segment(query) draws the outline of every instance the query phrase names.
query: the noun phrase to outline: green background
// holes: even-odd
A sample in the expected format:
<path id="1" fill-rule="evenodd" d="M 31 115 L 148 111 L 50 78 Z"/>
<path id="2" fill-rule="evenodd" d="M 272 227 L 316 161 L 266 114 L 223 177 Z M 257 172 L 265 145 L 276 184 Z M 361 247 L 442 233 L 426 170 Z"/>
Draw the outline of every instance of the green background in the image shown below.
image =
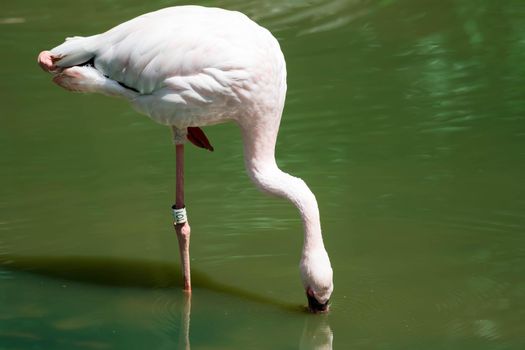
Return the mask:
<path id="1" fill-rule="evenodd" d="M 180 284 L 177 242 L 171 224 L 170 208 L 174 195 L 174 152 L 169 130 L 136 113 L 123 101 L 96 95 L 71 94 L 57 87 L 35 62 L 39 51 L 59 45 L 67 36 L 95 34 L 142 13 L 183 2 L 174 1 L 92 0 L 87 2 L 26 0 L 2 4 L 0 21 L 0 349 L 178 349 L 190 344 L 195 349 L 266 349 L 329 348 L 329 332 L 333 333 L 333 347 L 339 349 L 524 349 L 525 306 L 525 2 L 487 0 L 437 1 L 423 0 L 199 1 L 195 3 L 242 11 L 273 32 L 279 40 L 287 60 L 289 89 L 277 147 L 278 166 L 307 182 L 319 201 L 326 247 L 333 261 L 335 288 L 330 315 L 312 317 L 301 308 L 306 303 L 298 269 L 303 234 L 298 214 L 290 203 L 258 193 L 244 172 L 239 130 L 232 123 L 205 128 L 216 152 L 210 153 L 188 145 L 186 168 L 186 200 L 192 227 L 192 264 L 195 288 L 191 302 L 191 320 Z"/>

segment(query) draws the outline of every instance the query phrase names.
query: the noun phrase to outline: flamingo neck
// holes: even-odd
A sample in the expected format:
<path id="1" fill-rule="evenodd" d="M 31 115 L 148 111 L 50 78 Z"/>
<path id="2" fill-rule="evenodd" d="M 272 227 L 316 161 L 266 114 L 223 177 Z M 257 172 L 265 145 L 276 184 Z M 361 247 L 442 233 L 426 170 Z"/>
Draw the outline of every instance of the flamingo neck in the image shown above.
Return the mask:
<path id="1" fill-rule="evenodd" d="M 310 251 L 319 250 L 325 250 L 322 236 L 319 211 L 317 202 L 315 196 L 310 190 L 303 180 L 285 173 L 278 169 L 282 177 L 286 179 L 284 188 L 286 192 L 285 197 L 295 205 L 299 211 L 303 225 L 304 235 L 303 249 L 302 250 L 303 255 Z"/>
<path id="2" fill-rule="evenodd" d="M 288 199 L 299 211 L 302 220 L 304 232 L 303 255 L 309 251 L 320 249 L 325 250 L 321 230 L 319 211 L 315 196 L 310 190 L 303 180 L 281 171 L 273 160 L 271 163 L 267 162 L 262 166 L 252 162 L 248 170 L 251 178 L 261 190 L 280 197 Z"/>
<path id="3" fill-rule="evenodd" d="M 308 251 L 320 249 L 321 250 L 325 250 L 321 229 L 318 205 L 315 196 L 310 192 L 312 198 L 304 199 L 302 202 L 307 204 L 307 207 L 298 207 L 299 209 L 303 224 L 304 232 L 303 255 Z M 308 190 L 309 191 L 308 187 L 304 185 Z"/>
<path id="4" fill-rule="evenodd" d="M 289 200 L 296 206 L 300 213 L 304 230 L 303 257 L 309 251 L 317 250 L 319 249 L 325 251 L 321 230 L 319 211 L 315 196 L 302 179 L 293 176 L 280 170 L 276 163 L 274 154 L 277 131 L 277 125 L 274 131 L 269 128 L 254 129 L 257 131 L 253 133 L 243 128 L 243 135 L 246 167 L 248 174 L 257 187 L 264 192 Z"/>

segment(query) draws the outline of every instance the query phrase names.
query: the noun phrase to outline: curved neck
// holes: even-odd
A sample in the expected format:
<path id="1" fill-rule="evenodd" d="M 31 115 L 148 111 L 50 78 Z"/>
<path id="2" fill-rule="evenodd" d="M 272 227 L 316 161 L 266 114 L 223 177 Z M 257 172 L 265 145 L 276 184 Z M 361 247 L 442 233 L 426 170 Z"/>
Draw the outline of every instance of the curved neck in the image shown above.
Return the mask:
<path id="1" fill-rule="evenodd" d="M 274 147 L 275 143 L 272 144 L 272 139 L 267 137 L 261 139 L 243 130 L 243 134 L 245 153 L 245 163 L 248 174 L 257 187 L 267 193 L 287 199 L 295 205 L 300 213 L 303 224 L 304 234 L 303 254 L 308 251 L 319 249 L 325 250 L 321 230 L 319 211 L 315 196 L 303 180 L 281 171 L 276 164 L 274 154 Z"/>
<path id="2" fill-rule="evenodd" d="M 285 197 L 290 200 L 299 210 L 303 224 L 304 232 L 303 252 L 319 249 L 325 250 L 322 236 L 319 211 L 317 201 L 314 195 L 306 184 L 302 179 L 294 177 L 279 170 L 278 170 L 283 178 L 287 176 L 286 188 L 289 195 Z"/>

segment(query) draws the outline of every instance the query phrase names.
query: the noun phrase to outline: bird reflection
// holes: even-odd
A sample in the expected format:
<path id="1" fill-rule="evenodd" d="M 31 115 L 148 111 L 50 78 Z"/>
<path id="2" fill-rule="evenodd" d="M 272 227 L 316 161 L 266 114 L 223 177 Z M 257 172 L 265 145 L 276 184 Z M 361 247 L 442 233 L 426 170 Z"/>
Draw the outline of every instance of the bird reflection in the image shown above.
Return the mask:
<path id="1" fill-rule="evenodd" d="M 299 349 L 304 350 L 331 350 L 333 341 L 333 333 L 328 321 L 328 315 L 315 315 L 312 317 L 308 316 L 305 321 L 304 327 L 300 341 Z"/>
<path id="2" fill-rule="evenodd" d="M 190 350 L 191 346 L 190 345 L 190 327 L 191 305 L 191 300 L 192 296 L 191 293 L 184 292 L 183 299 L 183 304 L 181 310 L 181 320 L 182 324 L 180 328 L 179 343 L 178 349 Z"/>
<path id="3" fill-rule="evenodd" d="M 305 318 L 303 329 L 299 342 L 299 349 L 304 350 L 331 350 L 333 341 L 333 332 L 329 324 L 327 315 L 306 315 Z M 179 329 L 177 349 L 191 350 L 190 337 L 190 328 L 191 310 L 192 294 L 188 293 L 183 293 L 182 302 L 180 305 L 180 325 L 173 324 L 171 325 Z"/>
<path id="4" fill-rule="evenodd" d="M 66 281 L 79 282 L 112 287 L 129 287 L 149 289 L 158 295 L 154 312 L 159 316 L 159 327 L 167 337 L 161 349 L 191 349 L 190 332 L 190 324 L 192 308 L 192 295 L 182 292 L 173 293 L 172 287 L 178 287 L 180 270 L 177 265 L 163 262 L 115 258 L 89 257 L 69 257 L 19 256 L 5 255 L 0 257 L 0 267 L 9 270 L 41 275 Z M 305 306 L 286 303 L 266 296 L 253 293 L 217 282 L 195 269 L 193 276 L 202 291 L 210 291 L 243 300 L 249 303 L 259 304 L 292 316 L 288 321 L 297 323 L 288 323 L 291 328 L 303 329 L 298 342 L 300 349 L 332 349 L 333 333 L 328 322 L 328 315 L 324 314 L 313 315 L 307 312 Z M 53 335 L 58 330 L 54 329 L 45 331 Z M 9 335 L 0 331 L 0 339 Z M 199 298 L 201 293 L 193 294 L 193 298 Z M 132 303 L 136 308 L 137 302 L 134 298 Z M 146 299 L 143 305 L 149 305 Z M 222 327 L 230 327 L 226 323 Z M 200 302 L 206 302 L 205 297 Z M 103 338 L 103 343 L 109 341 Z M 296 317 L 300 313 L 303 317 Z M 29 334 L 34 331 L 30 328 Z"/>

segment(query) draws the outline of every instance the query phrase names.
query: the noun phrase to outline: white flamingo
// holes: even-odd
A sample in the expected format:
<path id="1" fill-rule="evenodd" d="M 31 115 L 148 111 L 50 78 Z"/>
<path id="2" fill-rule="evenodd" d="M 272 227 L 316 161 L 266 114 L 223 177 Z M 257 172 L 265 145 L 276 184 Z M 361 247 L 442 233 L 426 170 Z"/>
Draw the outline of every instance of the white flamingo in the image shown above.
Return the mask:
<path id="1" fill-rule="evenodd" d="M 299 209 L 304 228 L 304 241 L 300 266 L 302 280 L 311 311 L 326 311 L 333 288 L 331 264 L 323 243 L 318 206 L 314 195 L 303 181 L 280 170 L 275 161 L 275 146 L 286 93 L 286 66 L 279 44 L 270 32 L 239 12 L 195 6 L 182 6 L 168 8 L 145 14 L 117 26 L 104 33 L 87 37 L 73 37 L 49 51 L 39 53 L 38 62 L 43 69 L 53 74 L 53 81 L 69 91 L 94 92 L 126 98 L 136 110 L 157 122 L 172 127 L 177 157 L 177 185 L 174 223 L 179 243 L 185 290 L 191 291 L 189 256 L 190 229 L 184 212 L 183 177 L 183 144 L 187 139 L 198 146 L 213 150 L 200 126 L 232 121 L 238 124 L 242 132 L 245 164 L 249 177 L 262 191 L 288 199 Z"/>

